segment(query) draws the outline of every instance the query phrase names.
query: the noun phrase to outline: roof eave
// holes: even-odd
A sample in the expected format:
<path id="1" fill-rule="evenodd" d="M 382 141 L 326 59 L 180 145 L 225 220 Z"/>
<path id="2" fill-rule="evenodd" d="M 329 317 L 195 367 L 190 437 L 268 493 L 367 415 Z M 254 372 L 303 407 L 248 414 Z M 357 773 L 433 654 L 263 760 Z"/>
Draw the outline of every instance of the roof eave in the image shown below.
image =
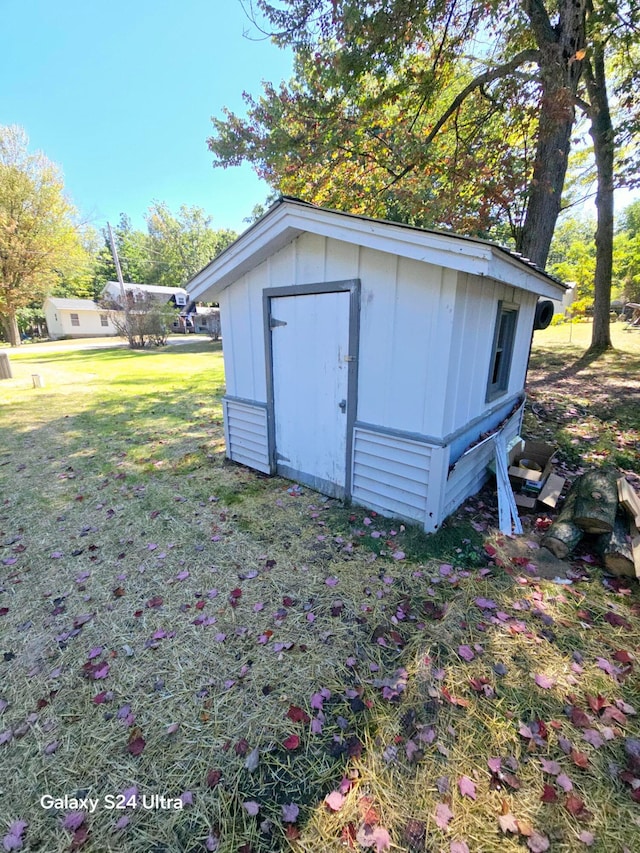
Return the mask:
<path id="1" fill-rule="evenodd" d="M 566 288 L 548 275 L 496 245 L 454 235 L 424 230 L 317 207 L 292 199 L 284 199 L 276 204 L 206 267 L 185 284 L 192 299 L 213 300 L 233 282 L 306 231 L 417 260 L 491 278 L 543 296 L 560 299 Z"/>

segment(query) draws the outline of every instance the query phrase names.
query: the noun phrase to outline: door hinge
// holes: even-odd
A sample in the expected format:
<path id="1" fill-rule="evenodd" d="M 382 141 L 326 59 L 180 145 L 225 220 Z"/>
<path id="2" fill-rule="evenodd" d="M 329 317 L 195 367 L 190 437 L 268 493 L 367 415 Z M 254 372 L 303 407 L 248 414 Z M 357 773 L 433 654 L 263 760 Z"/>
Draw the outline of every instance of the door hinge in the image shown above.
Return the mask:
<path id="1" fill-rule="evenodd" d="M 347 355 L 345 356 L 344 357 L 344 361 L 347 362 L 355 362 L 358 358 L 354 355 Z"/>
<path id="2" fill-rule="evenodd" d="M 269 329 L 273 329 L 279 326 L 286 326 L 288 322 L 280 320 L 279 320 L 271 316 L 269 322 Z"/>

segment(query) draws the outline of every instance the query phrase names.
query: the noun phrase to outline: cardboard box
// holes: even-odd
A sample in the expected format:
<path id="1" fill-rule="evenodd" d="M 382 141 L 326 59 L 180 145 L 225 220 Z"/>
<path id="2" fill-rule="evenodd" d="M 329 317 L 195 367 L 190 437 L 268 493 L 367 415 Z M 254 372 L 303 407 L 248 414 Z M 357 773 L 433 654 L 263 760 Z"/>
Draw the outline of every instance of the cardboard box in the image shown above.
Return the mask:
<path id="1" fill-rule="evenodd" d="M 527 441 L 521 440 L 514 444 L 509 453 L 509 462 L 508 475 L 515 491 L 520 491 L 526 481 L 545 482 L 552 471 L 552 461 L 557 451 L 554 446 L 540 441 Z M 522 464 L 523 460 L 532 462 L 534 466 L 530 467 Z"/>
<path id="2" fill-rule="evenodd" d="M 540 503 L 548 508 L 554 509 L 557 504 L 565 482 L 565 478 L 551 473 L 547 479 L 538 497 L 539 504 Z"/>

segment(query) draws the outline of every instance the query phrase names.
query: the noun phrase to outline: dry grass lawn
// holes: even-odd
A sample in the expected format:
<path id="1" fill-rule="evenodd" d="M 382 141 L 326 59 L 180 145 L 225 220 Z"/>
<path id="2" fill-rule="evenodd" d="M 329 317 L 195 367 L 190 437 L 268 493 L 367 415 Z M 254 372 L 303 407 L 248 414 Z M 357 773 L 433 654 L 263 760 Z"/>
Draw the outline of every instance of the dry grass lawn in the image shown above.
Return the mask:
<path id="1" fill-rule="evenodd" d="M 568 579 L 544 580 L 537 572 L 538 526 L 535 516 L 525 519 L 524 557 L 511 557 L 496 532 L 492 489 L 467 503 L 436 537 L 226 462 L 221 421 L 222 361 L 219 346 L 200 341 L 159 351 L 27 349 L 11 356 L 15 378 L 0 383 L 0 840 L 5 850 L 152 853 L 384 850 L 439 853 L 557 851 L 636 851 L 640 849 L 640 601 L 637 585 L 606 578 L 587 546 L 567 569 Z M 576 363 L 582 351 L 572 342 L 551 340 L 561 327 L 535 346 L 526 427 L 529 435 L 559 441 L 559 466 L 570 476 L 588 464 L 614 463 L 632 479 L 638 476 L 640 334 L 597 363 Z M 46 387 L 33 389 L 31 374 L 42 375 Z"/>

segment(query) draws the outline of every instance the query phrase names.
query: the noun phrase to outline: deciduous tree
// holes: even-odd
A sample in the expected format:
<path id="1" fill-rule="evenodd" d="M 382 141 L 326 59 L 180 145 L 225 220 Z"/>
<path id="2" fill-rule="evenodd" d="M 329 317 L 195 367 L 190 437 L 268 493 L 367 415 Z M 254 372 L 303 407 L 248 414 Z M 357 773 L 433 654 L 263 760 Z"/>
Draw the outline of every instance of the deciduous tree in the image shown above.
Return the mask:
<path id="1" fill-rule="evenodd" d="M 150 279 L 153 283 L 168 286 L 182 286 L 230 243 L 235 239 L 236 234 L 232 231 L 225 229 L 214 230 L 211 226 L 212 220 L 201 207 L 182 205 L 175 216 L 164 202 L 154 202 L 146 216 L 148 231 L 148 248 L 151 261 Z"/>
<path id="2" fill-rule="evenodd" d="M 81 245 L 75 223 L 75 210 L 64 194 L 63 182 L 59 169 L 40 152 L 30 153 L 28 149 L 28 138 L 24 130 L 17 126 L 0 126 L 0 318 L 11 346 L 19 346 L 20 338 L 16 315 L 18 310 L 43 297 L 57 279 L 56 270 L 66 270 L 81 253 Z"/>

